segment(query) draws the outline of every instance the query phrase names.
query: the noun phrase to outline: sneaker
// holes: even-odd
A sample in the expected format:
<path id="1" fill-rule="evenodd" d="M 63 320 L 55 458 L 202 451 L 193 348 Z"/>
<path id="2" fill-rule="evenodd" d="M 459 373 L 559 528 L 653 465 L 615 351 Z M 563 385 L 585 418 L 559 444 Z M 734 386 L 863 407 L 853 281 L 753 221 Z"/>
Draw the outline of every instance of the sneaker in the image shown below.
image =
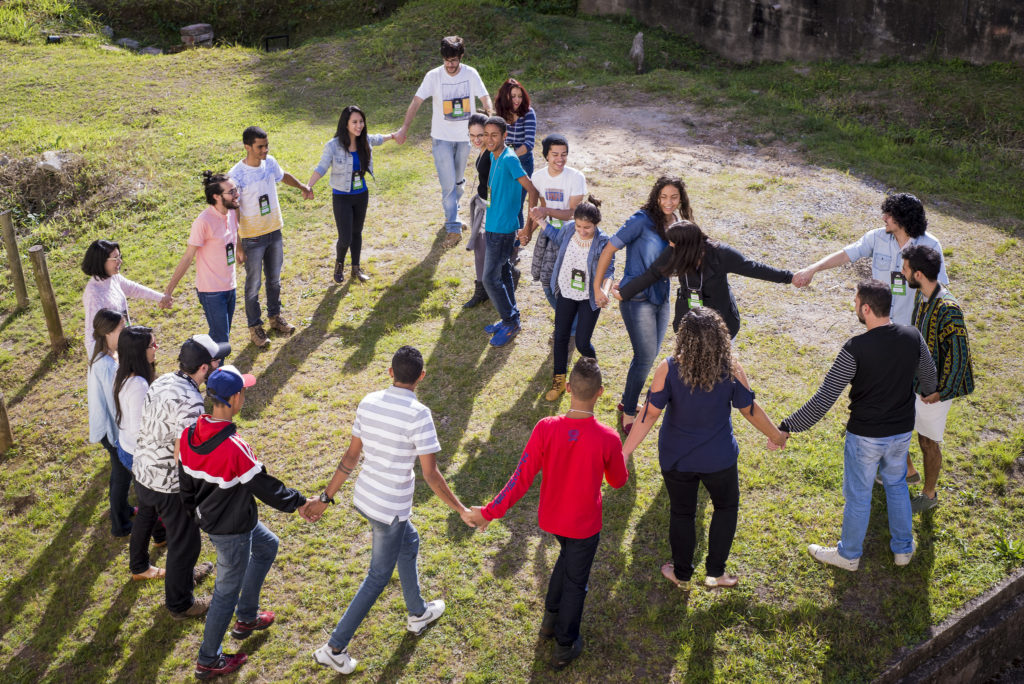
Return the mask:
<path id="1" fill-rule="evenodd" d="M 926 496 L 923 492 L 911 499 L 911 507 L 913 513 L 922 513 L 937 507 L 939 504 L 937 494 L 934 498 Z"/>
<path id="2" fill-rule="evenodd" d="M 211 597 L 202 597 L 195 599 L 192 605 L 186 611 L 179 613 L 171 613 L 173 619 L 179 621 L 183 621 L 193 617 L 200 617 L 207 613 L 211 601 Z"/>
<path id="3" fill-rule="evenodd" d="M 255 326 L 249 327 L 249 333 L 252 344 L 260 348 L 267 346 L 269 344 L 269 340 L 261 324 Z"/>
<path id="4" fill-rule="evenodd" d="M 193 570 L 193 575 L 194 585 L 196 585 L 212 573 L 214 566 L 212 562 L 207 561 L 196 565 Z"/>
<path id="5" fill-rule="evenodd" d="M 485 326 L 484 329 L 485 333 L 492 335 L 496 333 L 500 329 L 503 323 L 500 319 L 498 322 Z"/>
<path id="6" fill-rule="evenodd" d="M 269 317 L 269 327 L 274 330 L 286 334 L 292 334 L 295 330 L 295 326 L 287 322 L 281 315 Z"/>
<path id="7" fill-rule="evenodd" d="M 552 665 L 556 670 L 560 670 L 566 667 L 582 653 L 583 643 L 580 635 L 573 644 L 566 646 L 558 644 L 554 652 L 552 660 Z"/>
<path id="8" fill-rule="evenodd" d="M 314 650 L 313 656 L 317 663 L 330 668 L 342 674 L 349 674 L 355 671 L 359 661 L 351 657 L 348 653 L 346 649 L 337 654 L 334 654 L 329 644 L 325 644 L 315 651 Z"/>
<path id="9" fill-rule="evenodd" d="M 443 242 L 443 247 L 446 249 L 450 249 L 458 244 L 462 237 L 461 232 L 448 232 Z"/>
<path id="10" fill-rule="evenodd" d="M 554 637 L 554 630 L 558 615 L 558 613 L 545 610 L 545 612 L 539 632 L 539 637 L 546 639 L 550 639 Z"/>
<path id="11" fill-rule="evenodd" d="M 197 662 L 195 672 L 196 678 L 202 680 L 208 679 L 233 672 L 241 667 L 247 660 L 247 655 L 244 653 L 231 654 L 227 653 L 221 653 L 213 664 L 206 666 L 202 665 Z"/>
<path id="12" fill-rule="evenodd" d="M 909 564 L 916 550 L 916 542 L 912 542 L 912 547 L 910 553 L 894 553 L 894 563 L 898 566 L 905 566 Z"/>
<path id="13" fill-rule="evenodd" d="M 815 544 L 808 545 L 808 553 L 817 561 L 821 563 L 834 566 L 849 571 L 856 571 L 859 567 L 859 558 L 850 560 L 843 557 L 838 553 L 837 547 L 825 547 Z"/>
<path id="14" fill-rule="evenodd" d="M 439 599 L 426 603 L 426 611 L 419 617 L 409 616 L 407 620 L 407 627 L 408 631 L 416 635 L 420 635 L 426 628 L 430 624 L 440 617 L 443 613 L 446 606 L 443 600 Z"/>
<path id="15" fill-rule="evenodd" d="M 510 342 L 521 330 L 521 325 L 516 324 L 505 324 L 491 337 L 490 344 L 496 347 L 500 347 Z"/>
<path id="16" fill-rule="evenodd" d="M 260 611 L 255 621 L 247 623 L 248 622 L 237 621 L 231 631 L 231 636 L 236 639 L 245 639 L 255 631 L 266 629 L 273 624 L 276 615 L 271 611 Z"/>

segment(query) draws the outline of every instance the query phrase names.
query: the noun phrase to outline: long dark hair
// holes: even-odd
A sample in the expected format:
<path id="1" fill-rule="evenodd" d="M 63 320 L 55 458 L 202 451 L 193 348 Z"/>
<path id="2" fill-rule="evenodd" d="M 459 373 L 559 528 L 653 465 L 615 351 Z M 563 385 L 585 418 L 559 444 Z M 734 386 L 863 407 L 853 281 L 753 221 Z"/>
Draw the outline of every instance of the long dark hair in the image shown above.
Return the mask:
<path id="1" fill-rule="evenodd" d="M 495 112 L 509 123 L 513 122 L 514 115 L 521 117 L 526 115 L 530 108 L 531 104 L 531 99 L 526 89 L 515 78 L 509 78 L 500 87 L 495 99 Z M 511 95 L 511 91 L 516 88 L 520 89 L 523 95 L 522 101 L 518 109 L 513 109 Z"/>
<path id="2" fill-rule="evenodd" d="M 696 273 L 703 264 L 708 244 L 714 244 L 698 225 L 688 220 L 674 222 L 666 231 L 666 239 L 674 245 L 672 257 L 668 265 L 664 268 L 663 273 L 667 278 L 673 275 L 681 277 L 688 273 Z"/>
<path id="3" fill-rule="evenodd" d="M 145 326 L 132 325 L 125 328 L 120 335 L 118 345 L 119 366 L 114 381 L 113 392 L 116 422 L 120 425 L 122 417 L 122 411 L 119 394 L 124 383 L 131 375 L 136 375 L 145 379 L 151 385 L 155 377 L 155 366 L 148 361 L 147 351 L 152 342 L 152 329 Z"/>
<path id="4" fill-rule="evenodd" d="M 693 213 L 684 183 L 679 177 L 671 176 L 662 176 L 656 181 L 642 210 L 651 218 L 655 225 L 655 230 L 661 238 L 667 240 L 666 233 L 668 222 L 658 203 L 658 199 L 661 192 L 666 186 L 671 185 L 677 188 L 680 193 L 681 201 L 678 210 L 682 219 L 693 221 Z"/>
<path id="5" fill-rule="evenodd" d="M 348 123 L 353 113 L 359 113 L 365 122 L 362 132 L 356 139 L 356 150 L 360 159 L 360 175 L 365 177 L 371 162 L 371 150 L 368 140 L 368 123 L 364 112 L 358 105 L 350 105 L 343 109 L 340 116 L 335 136 L 347 152 L 352 142 L 348 129 Z"/>
<path id="6" fill-rule="evenodd" d="M 113 355 L 114 350 L 108 349 L 107 345 L 106 336 L 116 330 L 124 318 L 121 313 L 108 309 L 100 309 L 95 315 L 93 321 L 94 352 L 89 361 L 90 366 L 103 354 Z"/>

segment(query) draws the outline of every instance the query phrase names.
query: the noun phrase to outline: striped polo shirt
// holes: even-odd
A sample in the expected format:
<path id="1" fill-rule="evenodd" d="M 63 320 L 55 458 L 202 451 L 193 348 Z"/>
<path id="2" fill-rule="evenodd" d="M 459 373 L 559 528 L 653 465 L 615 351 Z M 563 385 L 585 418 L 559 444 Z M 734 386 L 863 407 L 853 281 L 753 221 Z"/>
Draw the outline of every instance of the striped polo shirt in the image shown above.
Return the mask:
<path id="1" fill-rule="evenodd" d="M 395 386 L 369 394 L 359 403 L 352 433 L 363 442 L 363 465 L 355 484 L 354 505 L 367 517 L 390 525 L 395 519 L 406 520 L 410 517 L 415 483 L 413 469 L 418 456 L 437 453 L 440 448 L 430 409 L 418 401 L 413 391 Z"/>

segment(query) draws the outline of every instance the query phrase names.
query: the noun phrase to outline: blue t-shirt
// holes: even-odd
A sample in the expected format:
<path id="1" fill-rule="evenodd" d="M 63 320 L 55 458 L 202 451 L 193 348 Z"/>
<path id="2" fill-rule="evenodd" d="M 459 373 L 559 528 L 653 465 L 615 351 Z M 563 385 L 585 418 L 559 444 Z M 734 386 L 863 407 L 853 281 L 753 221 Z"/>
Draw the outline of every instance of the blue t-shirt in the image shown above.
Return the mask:
<path id="1" fill-rule="evenodd" d="M 662 471 L 710 473 L 729 468 L 736 464 L 739 450 L 732 430 L 731 408 L 743 409 L 752 406 L 755 394 L 731 375 L 718 382 L 710 392 L 692 389 L 681 380 L 675 358 L 668 358 L 668 374 L 662 391 L 649 393 L 650 404 L 664 411 L 659 437 L 659 460 Z"/>
<path id="2" fill-rule="evenodd" d="M 360 175 L 361 165 L 358 151 L 351 151 L 352 163 L 352 177 L 350 187 L 350 191 L 344 192 L 332 187 L 333 194 L 340 195 L 352 195 L 366 193 L 367 190 L 364 176 Z"/>
<path id="3" fill-rule="evenodd" d="M 492 162 L 488 179 L 491 200 L 486 212 L 485 227 L 486 232 L 507 234 L 516 232 L 519 228 L 518 216 L 522 203 L 522 187 L 517 179 L 527 175 L 524 170 L 520 161 L 511 148 L 506 146 L 496 159 L 490 151 Z"/>

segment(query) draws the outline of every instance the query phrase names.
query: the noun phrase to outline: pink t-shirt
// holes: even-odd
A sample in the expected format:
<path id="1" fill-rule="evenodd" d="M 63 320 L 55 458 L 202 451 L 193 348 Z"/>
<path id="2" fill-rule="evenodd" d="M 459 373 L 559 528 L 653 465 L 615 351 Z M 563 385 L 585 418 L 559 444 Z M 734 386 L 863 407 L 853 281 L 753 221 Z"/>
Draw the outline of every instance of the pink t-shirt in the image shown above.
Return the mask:
<path id="1" fill-rule="evenodd" d="M 236 210 L 229 210 L 227 216 L 222 216 L 213 206 L 208 206 L 193 222 L 187 245 L 198 247 L 196 254 L 196 286 L 199 292 L 221 292 L 236 289 L 235 260 L 235 251 L 238 226 Z"/>

